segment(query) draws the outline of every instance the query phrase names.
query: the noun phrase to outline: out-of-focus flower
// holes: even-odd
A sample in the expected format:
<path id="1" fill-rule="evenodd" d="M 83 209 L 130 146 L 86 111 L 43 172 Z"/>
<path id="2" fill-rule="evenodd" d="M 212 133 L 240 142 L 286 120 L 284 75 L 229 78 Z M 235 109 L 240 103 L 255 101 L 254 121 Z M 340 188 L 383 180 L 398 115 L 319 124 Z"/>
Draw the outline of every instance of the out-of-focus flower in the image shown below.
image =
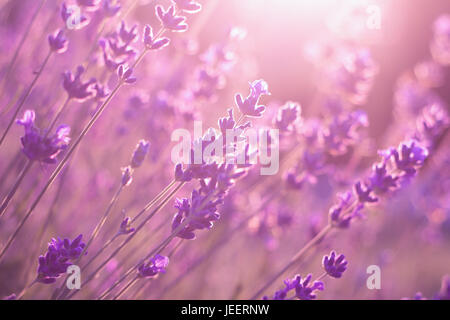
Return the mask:
<path id="1" fill-rule="evenodd" d="M 127 166 L 127 167 L 122 168 L 122 178 L 121 182 L 123 187 L 131 185 L 132 179 L 133 170 L 131 166 Z"/>
<path id="2" fill-rule="evenodd" d="M 103 5 L 102 11 L 105 15 L 107 17 L 113 17 L 120 11 L 121 7 L 120 3 L 118 1 L 114 0 L 104 0 Z"/>
<path id="3" fill-rule="evenodd" d="M 435 35 L 431 44 L 431 52 L 433 57 L 435 61 L 447 67 L 450 63 L 450 14 L 445 14 L 438 17 L 435 22 L 433 30 Z"/>
<path id="4" fill-rule="evenodd" d="M 102 0 L 77 0 L 78 5 L 84 8 L 88 11 L 93 11 L 97 10 L 101 1 Z"/>
<path id="5" fill-rule="evenodd" d="M 131 161 L 131 167 L 133 168 L 137 168 L 141 166 L 145 158 L 148 153 L 150 148 L 150 144 L 148 141 L 144 140 L 140 140 L 137 145 L 135 150 L 133 153 Z"/>
<path id="6" fill-rule="evenodd" d="M 164 37 L 156 39 L 155 40 L 154 35 L 152 29 L 150 25 L 146 25 L 144 28 L 143 40 L 145 45 L 147 49 L 153 50 L 157 50 L 162 48 L 166 46 L 171 42 L 168 38 Z"/>
<path id="7" fill-rule="evenodd" d="M 278 111 L 277 117 L 274 119 L 274 123 L 275 127 L 282 131 L 292 131 L 295 123 L 300 117 L 301 113 L 301 106 L 297 103 L 288 101 L 285 105 L 281 107 Z"/>
<path id="8" fill-rule="evenodd" d="M 185 12 L 190 13 L 196 13 L 200 11 L 202 7 L 200 4 L 192 0 L 172 0 L 173 3 L 176 4 L 179 9 Z"/>
<path id="9" fill-rule="evenodd" d="M 68 46 L 68 40 L 64 37 L 63 30 L 59 30 L 54 33 L 55 34 L 50 34 L 48 37 L 50 48 L 53 52 L 59 53 L 63 53 L 67 50 Z"/>
<path id="10" fill-rule="evenodd" d="M 442 279 L 441 285 L 441 289 L 440 290 L 436 296 L 436 299 L 441 300 L 450 300 L 450 277 L 449 275 L 445 275 Z"/>
<path id="11" fill-rule="evenodd" d="M 139 276 L 144 278 L 157 276 L 160 273 L 165 273 L 167 267 L 169 263 L 169 259 L 168 257 L 157 254 L 146 263 L 142 264 L 138 269 Z"/>
<path id="12" fill-rule="evenodd" d="M 130 29 L 127 30 L 124 20 L 123 22 L 122 20 L 121 25 L 119 31 L 119 35 L 121 40 L 127 45 L 134 41 L 136 41 L 138 37 L 137 24 L 133 25 Z"/>
<path id="13" fill-rule="evenodd" d="M 57 128 L 54 135 L 50 136 L 45 132 L 41 132 L 35 125 L 35 112 L 32 110 L 27 110 L 24 114 L 23 118 L 17 120 L 17 123 L 25 127 L 25 135 L 21 138 L 22 146 L 22 150 L 27 157 L 31 160 L 44 162 L 47 163 L 55 163 L 57 155 L 66 148 L 70 140 L 69 135 L 70 129 L 67 125 L 62 125 Z"/>
<path id="14" fill-rule="evenodd" d="M 172 31 L 179 32 L 183 32 L 188 29 L 188 25 L 185 23 L 186 17 L 182 16 L 177 16 L 175 10 L 175 6 L 173 5 L 170 6 L 166 12 L 160 4 L 155 7 L 156 13 L 164 28 Z"/>
<path id="15" fill-rule="evenodd" d="M 329 256 L 325 255 L 323 258 L 323 266 L 328 275 L 335 278 L 341 278 L 347 267 L 348 262 L 345 260 L 345 256 L 342 254 L 336 257 L 336 252 L 332 251 Z"/>
<path id="16" fill-rule="evenodd" d="M 262 95 L 270 95 L 267 83 L 263 80 L 254 80 L 250 85 L 250 93 L 244 101 L 241 94 L 236 94 L 235 99 L 237 105 L 241 113 L 249 117 L 254 117 L 258 118 L 261 117 L 265 110 L 265 106 L 257 105 L 259 100 Z"/>
<path id="17" fill-rule="evenodd" d="M 442 85 L 444 81 L 444 71 L 442 66 L 437 63 L 433 61 L 425 61 L 418 64 L 414 67 L 414 73 L 419 82 L 426 87 L 438 87 Z"/>
<path id="18" fill-rule="evenodd" d="M 63 86 L 67 93 L 70 99 L 74 99 L 80 102 L 82 102 L 94 96 L 94 91 L 93 89 L 97 79 L 93 78 L 85 82 L 82 82 L 81 77 L 85 70 L 83 66 L 79 65 L 76 70 L 75 75 L 70 71 L 66 71 L 63 75 Z"/>

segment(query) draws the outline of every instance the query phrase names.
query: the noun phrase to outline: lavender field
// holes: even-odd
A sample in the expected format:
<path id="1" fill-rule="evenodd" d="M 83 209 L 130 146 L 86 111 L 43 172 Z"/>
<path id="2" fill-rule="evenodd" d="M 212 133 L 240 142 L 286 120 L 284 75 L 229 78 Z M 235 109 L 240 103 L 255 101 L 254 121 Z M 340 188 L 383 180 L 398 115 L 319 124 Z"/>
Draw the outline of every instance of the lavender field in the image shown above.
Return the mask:
<path id="1" fill-rule="evenodd" d="M 0 300 L 128 299 L 325 300 L 450 299 L 450 1 L 444 0 L 47 0 L 0 0 Z"/>

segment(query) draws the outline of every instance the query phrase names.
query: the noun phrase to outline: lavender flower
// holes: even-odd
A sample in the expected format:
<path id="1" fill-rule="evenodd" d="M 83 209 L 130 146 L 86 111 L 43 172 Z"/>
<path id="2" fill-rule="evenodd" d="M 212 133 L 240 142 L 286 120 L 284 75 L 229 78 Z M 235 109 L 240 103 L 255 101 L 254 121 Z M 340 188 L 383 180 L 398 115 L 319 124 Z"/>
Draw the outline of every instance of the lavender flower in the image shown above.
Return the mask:
<path id="1" fill-rule="evenodd" d="M 130 166 L 128 166 L 121 169 L 122 171 L 122 181 L 121 179 L 122 186 L 129 186 L 131 183 L 133 179 L 132 176 L 133 172 L 133 168 Z"/>
<path id="2" fill-rule="evenodd" d="M 134 169 L 140 167 L 149 151 L 150 147 L 150 143 L 148 141 L 144 140 L 140 140 L 136 147 L 135 151 L 133 153 L 131 161 L 131 167 Z"/>
<path id="3" fill-rule="evenodd" d="M 102 11 L 105 15 L 107 17 L 113 17 L 117 15 L 121 8 L 121 6 L 118 1 L 114 0 L 104 0 L 103 5 Z"/>
<path id="4" fill-rule="evenodd" d="M 86 82 L 81 81 L 81 76 L 85 70 L 83 66 L 78 66 L 76 70 L 75 75 L 70 72 L 71 71 L 66 71 L 63 75 L 63 86 L 67 93 L 70 99 L 74 99 L 80 102 L 82 102 L 92 97 L 93 97 L 94 93 L 93 89 L 96 82 L 95 78 L 92 78 Z"/>
<path id="5" fill-rule="evenodd" d="M 143 40 L 145 45 L 147 49 L 154 50 L 162 49 L 170 43 L 170 41 L 168 38 L 164 37 L 156 39 L 155 40 L 154 35 L 152 29 L 150 25 L 146 25 L 144 28 Z"/>
<path id="6" fill-rule="evenodd" d="M 25 135 L 21 138 L 22 146 L 22 150 L 27 157 L 31 160 L 47 163 L 56 163 L 56 158 L 58 154 L 68 146 L 70 139 L 69 137 L 70 129 L 67 125 L 62 125 L 57 128 L 54 135 L 50 136 L 47 133 L 40 130 L 35 126 L 35 112 L 32 110 L 27 110 L 24 114 L 23 118 L 17 120 L 17 123 L 25 127 Z"/>
<path id="7" fill-rule="evenodd" d="M 294 102 L 288 102 L 278 110 L 278 114 L 274 121 L 274 126 L 282 131 L 292 131 L 295 123 L 299 118 L 301 114 L 301 108 L 299 104 Z"/>
<path id="8" fill-rule="evenodd" d="M 65 38 L 63 34 L 63 30 L 59 30 L 53 34 L 49 35 L 48 38 L 49 44 L 52 51 L 58 53 L 63 53 L 67 50 L 68 46 L 68 42 L 66 38 Z"/>
<path id="9" fill-rule="evenodd" d="M 129 84 L 132 84 L 136 82 L 138 80 L 132 75 L 133 73 L 133 69 L 125 67 L 122 65 L 120 65 L 118 69 L 118 75 L 122 82 Z"/>
<path id="10" fill-rule="evenodd" d="M 54 283 L 60 275 L 66 273 L 67 267 L 71 265 L 71 262 L 79 258 L 85 246 L 85 245 L 81 240 L 83 235 L 80 235 L 72 241 L 66 238 L 62 241 L 60 238 L 54 239 L 48 244 L 48 250 L 45 255 L 39 257 L 39 263 L 37 281 L 46 284 Z"/>
<path id="11" fill-rule="evenodd" d="M 336 252 L 332 251 L 329 256 L 324 255 L 323 260 L 323 266 L 328 275 L 334 278 L 341 278 L 347 267 L 348 262 L 345 260 L 345 256 L 342 254 L 337 257 L 336 256 Z"/>
<path id="12" fill-rule="evenodd" d="M 270 95 L 267 83 L 263 80 L 256 80 L 250 84 L 250 93 L 244 101 L 242 97 L 239 93 L 235 97 L 236 103 L 241 113 L 249 117 L 254 117 L 258 118 L 261 117 L 265 110 L 265 106 L 257 105 L 258 101 L 262 95 Z"/>
<path id="13" fill-rule="evenodd" d="M 295 290 L 295 297 L 300 300 L 312 300 L 316 298 L 315 291 L 323 291 L 324 287 L 323 282 L 319 281 L 315 281 L 311 284 L 312 275 L 310 274 L 302 281 L 301 275 L 297 275 L 290 279 L 286 279 L 284 282 L 286 288 L 276 291 L 273 297 L 273 300 L 285 300 L 287 297 L 290 291 Z M 262 299 L 268 300 L 267 296 Z"/>
<path id="14" fill-rule="evenodd" d="M 128 217 L 127 217 L 122 220 L 122 221 L 119 228 L 118 234 L 123 235 L 129 234 L 135 231 L 135 228 L 133 228 L 130 226 L 131 222 L 131 219 Z"/>
<path id="15" fill-rule="evenodd" d="M 161 273 L 165 273 L 167 267 L 169 263 L 169 258 L 158 254 L 151 258 L 147 264 L 142 264 L 138 269 L 139 276 L 145 278 L 150 277 L 154 277 Z"/>
<path id="16" fill-rule="evenodd" d="M 173 3 L 177 5 L 178 8 L 185 12 L 190 13 L 196 13 L 200 11 L 202 7 L 200 4 L 192 0 L 172 0 Z"/>
<path id="17" fill-rule="evenodd" d="M 188 25 L 185 23 L 186 17 L 182 16 L 177 16 L 175 10 L 175 6 L 173 5 L 169 7 L 167 11 L 160 5 L 155 6 L 156 14 L 165 29 L 177 32 L 183 32 L 188 29 Z"/>

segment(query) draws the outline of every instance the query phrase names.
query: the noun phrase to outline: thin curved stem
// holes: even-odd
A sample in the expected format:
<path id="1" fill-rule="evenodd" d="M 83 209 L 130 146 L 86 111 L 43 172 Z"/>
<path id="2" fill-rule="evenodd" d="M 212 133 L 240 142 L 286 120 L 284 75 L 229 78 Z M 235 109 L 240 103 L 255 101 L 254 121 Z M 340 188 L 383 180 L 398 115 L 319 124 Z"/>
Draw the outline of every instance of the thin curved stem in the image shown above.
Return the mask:
<path id="1" fill-rule="evenodd" d="M 131 233 L 122 243 L 119 247 L 118 246 L 102 264 L 94 271 L 89 275 L 87 279 L 83 284 L 83 286 L 90 282 L 97 274 L 99 272 L 104 268 L 109 261 L 113 258 L 121 251 L 123 247 L 127 245 L 134 237 L 146 224 L 152 217 L 164 207 L 167 203 L 185 183 L 180 181 L 180 184 L 161 202 L 143 222 L 136 228 L 135 232 Z M 78 289 L 68 296 L 69 299 L 75 295 L 78 291 Z"/>
<path id="2" fill-rule="evenodd" d="M 7 126 L 0 139 L 0 146 L 1 146 L 5 139 L 13 124 L 24 104 L 31 92 L 41 75 L 50 58 L 52 54 L 52 51 L 49 51 L 37 74 L 35 76 L 33 80 L 27 89 L 23 97 L 19 103 Z"/>
<path id="3" fill-rule="evenodd" d="M 123 84 L 122 82 L 119 82 L 100 108 L 97 111 L 82 131 L 53 172 L 33 203 L 28 211 L 23 218 L 14 232 L 8 240 L 6 244 L 0 253 L 0 262 L 3 257 L 7 251 L 10 246 L 13 242 L 24 225 L 33 212 L 36 207 L 48 189 L 53 183 L 69 159 L 72 154 L 83 139 L 95 123 L 109 103 Z"/>
<path id="4" fill-rule="evenodd" d="M 303 256 L 305 254 L 313 247 L 319 243 L 332 229 L 332 224 L 328 224 L 313 238 L 301 249 L 297 253 L 284 267 L 269 279 L 262 288 L 255 293 L 249 300 L 254 300 L 261 296 L 261 295 L 266 289 L 289 269 L 295 264 L 299 262 L 299 261 Z"/>
<path id="5" fill-rule="evenodd" d="M 4 216 L 3 215 L 6 211 L 12 198 L 13 198 L 18 189 L 20 185 L 27 173 L 33 165 L 34 161 L 30 160 L 28 160 L 21 172 L 20 172 L 18 177 L 12 188 L 4 199 L 0 207 L 0 217 Z"/>

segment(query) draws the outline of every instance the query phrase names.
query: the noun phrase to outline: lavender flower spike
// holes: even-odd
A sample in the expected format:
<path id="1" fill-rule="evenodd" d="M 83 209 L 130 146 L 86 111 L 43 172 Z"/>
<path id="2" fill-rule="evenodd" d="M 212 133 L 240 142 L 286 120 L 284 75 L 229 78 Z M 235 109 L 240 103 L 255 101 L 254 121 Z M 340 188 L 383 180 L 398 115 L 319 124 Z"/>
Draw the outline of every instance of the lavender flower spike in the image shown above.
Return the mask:
<path id="1" fill-rule="evenodd" d="M 137 81 L 136 77 L 132 76 L 133 70 L 133 69 L 125 67 L 122 65 L 120 65 L 118 69 L 118 75 L 122 82 L 129 84 L 132 84 Z"/>
<path id="2" fill-rule="evenodd" d="M 152 29 L 150 25 L 146 25 L 144 28 L 144 32 L 143 39 L 145 45 L 147 49 L 152 50 L 156 50 L 161 49 L 168 45 L 171 41 L 166 37 L 155 39 L 154 36 Z"/>
<path id="3" fill-rule="evenodd" d="M 27 110 L 22 119 L 18 119 L 17 123 L 25 127 L 25 135 L 21 138 L 22 146 L 23 146 L 22 150 L 30 160 L 39 161 L 46 163 L 55 163 L 57 155 L 64 149 L 66 148 L 69 143 L 70 139 L 68 136 L 70 132 L 70 128 L 65 125 L 61 125 L 56 129 L 56 133 L 52 136 L 48 136 L 45 132 L 43 134 L 35 125 L 35 112 L 32 110 Z"/>
<path id="4" fill-rule="evenodd" d="M 68 42 L 66 38 L 65 38 L 63 34 L 63 30 L 60 30 L 50 35 L 49 34 L 48 39 L 50 47 L 51 50 L 56 53 L 63 53 L 67 50 L 68 46 Z"/>
<path id="5" fill-rule="evenodd" d="M 85 70 L 83 66 L 79 65 L 77 69 L 74 76 L 69 70 L 63 74 L 63 86 L 67 93 L 70 99 L 75 99 L 82 102 L 90 98 L 94 95 L 93 87 L 96 82 L 97 81 L 93 78 L 86 82 L 82 82 L 81 77 Z"/>
<path id="6" fill-rule="evenodd" d="M 328 275 L 335 278 L 340 278 L 347 268 L 347 264 L 349 263 L 345 260 L 345 256 L 343 254 L 339 255 L 336 259 L 336 252 L 332 251 L 329 256 L 324 255 L 323 260 L 323 266 Z"/>
<path id="7" fill-rule="evenodd" d="M 267 83 L 263 80 L 256 80 L 250 84 L 250 93 L 244 101 L 242 97 L 239 93 L 235 97 L 236 103 L 241 113 L 249 117 L 253 117 L 257 118 L 261 117 L 265 110 L 265 106 L 257 105 L 259 98 L 263 95 L 270 95 Z"/>
<path id="8" fill-rule="evenodd" d="M 54 239 L 49 243 L 47 253 L 43 256 L 39 256 L 39 261 L 37 281 L 46 284 L 54 283 L 60 275 L 66 272 L 68 266 L 73 264 L 69 261 L 78 259 L 83 251 L 85 244 L 81 241 L 82 237 L 81 234 L 72 241 L 66 238 L 62 241 L 60 238 Z"/>
<path id="9" fill-rule="evenodd" d="M 143 264 L 138 268 L 138 272 L 140 277 L 154 277 L 158 275 L 160 273 L 164 273 L 166 272 L 165 268 L 167 267 L 169 263 L 169 258 L 158 254 L 151 258 L 148 264 Z"/>
<path id="10" fill-rule="evenodd" d="M 201 4 L 198 3 L 192 0 L 172 0 L 173 3 L 177 5 L 178 8 L 187 13 L 196 13 L 200 11 L 202 7 Z"/>
<path id="11" fill-rule="evenodd" d="M 166 12 L 161 5 L 158 5 L 154 8 L 156 9 L 156 13 L 164 28 L 175 32 L 183 32 L 187 30 L 189 26 L 185 23 L 186 17 L 182 16 L 176 16 L 175 10 L 175 6 L 174 5 L 170 6 L 168 10 Z"/>
<path id="12" fill-rule="evenodd" d="M 148 153 L 150 148 L 150 144 L 148 141 L 144 140 L 140 140 L 136 147 L 136 148 L 132 156 L 131 165 L 132 168 L 137 168 L 141 166 L 145 158 Z"/>

